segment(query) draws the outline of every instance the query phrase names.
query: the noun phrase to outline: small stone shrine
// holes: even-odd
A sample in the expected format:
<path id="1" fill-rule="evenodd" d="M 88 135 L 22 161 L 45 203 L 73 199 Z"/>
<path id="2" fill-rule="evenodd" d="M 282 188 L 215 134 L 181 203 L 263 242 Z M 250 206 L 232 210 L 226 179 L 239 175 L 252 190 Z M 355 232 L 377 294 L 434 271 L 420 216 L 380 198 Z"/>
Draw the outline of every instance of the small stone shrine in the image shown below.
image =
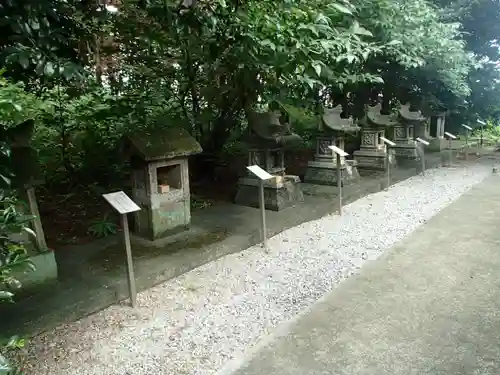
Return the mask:
<path id="1" fill-rule="evenodd" d="M 265 208 L 271 210 L 278 211 L 304 199 L 298 176 L 286 175 L 285 170 L 284 157 L 285 147 L 301 141 L 301 137 L 292 132 L 289 121 L 279 110 L 271 110 L 263 113 L 251 112 L 248 117 L 248 132 L 244 139 L 249 148 L 248 159 L 248 165 L 257 165 L 276 177 L 269 180 L 264 181 L 264 192 Z M 259 187 L 260 181 L 248 171 L 247 175 L 239 179 L 237 192 L 234 203 L 254 207 L 259 207 Z"/>
<path id="2" fill-rule="evenodd" d="M 364 116 L 361 121 L 362 128 L 361 135 L 361 143 L 360 150 L 354 151 L 354 157 L 358 164 L 358 168 L 372 169 L 377 170 L 386 170 L 387 150 L 386 146 L 380 137 L 385 137 L 386 130 L 396 124 L 392 114 L 381 114 L 382 106 L 380 103 L 374 106 L 368 106 Z"/>
<path id="3" fill-rule="evenodd" d="M 444 135 L 445 129 L 446 110 L 442 109 L 441 110 L 435 111 L 432 115 L 430 121 L 430 148 L 435 151 L 440 151 L 446 148 L 446 140 Z"/>
<path id="4" fill-rule="evenodd" d="M 415 109 L 409 104 L 402 105 L 398 114 L 398 122 L 394 127 L 393 139 L 397 146 L 394 146 L 396 157 L 413 160 L 418 158 L 416 139 L 416 129 L 419 128 L 419 133 L 425 133 L 425 130 L 420 130 L 426 127 L 426 119 L 422 114 L 420 110 Z"/>
<path id="5" fill-rule="evenodd" d="M 125 152 L 131 157 L 132 175 L 132 198 L 142 209 L 134 213 L 134 232 L 147 240 L 154 241 L 175 233 L 188 229 L 191 221 L 190 206 L 190 195 L 188 161 L 188 156 L 202 152 L 201 146 L 186 130 L 179 128 L 171 128 L 144 134 L 128 136 L 125 140 Z"/>
<path id="6" fill-rule="evenodd" d="M 354 123 L 352 117 L 346 118 L 341 118 L 342 106 L 340 105 L 331 109 L 325 109 L 318 123 L 319 134 L 316 139 L 316 151 L 313 161 L 309 162 L 305 177 L 305 182 L 310 183 L 324 185 L 337 185 L 337 166 L 336 161 L 329 146 L 334 145 L 344 150 L 345 146 L 345 134 L 358 132 L 361 128 Z M 343 156 L 341 159 L 341 177 L 343 185 L 360 177 L 357 171 L 357 162 L 354 160 L 346 160 Z"/>
<path id="7" fill-rule="evenodd" d="M 10 163 L 13 174 L 11 181 L 11 187 L 17 190 L 21 201 L 28 203 L 27 207 L 23 204 L 18 207 L 19 211 L 29 213 L 34 217 L 29 224 L 37 235 L 34 242 L 24 233 L 17 233 L 12 236 L 12 240 L 23 243 L 35 268 L 33 272 L 16 271 L 14 275 L 21 281 L 23 289 L 29 289 L 57 281 L 58 273 L 54 252 L 48 249 L 46 242 L 34 188 L 41 184 L 43 180 L 39 166 L 37 153 L 30 143 L 34 132 L 35 124 L 33 120 L 28 120 L 14 127 L 0 130 L 0 141 L 5 142 L 10 146 Z"/>

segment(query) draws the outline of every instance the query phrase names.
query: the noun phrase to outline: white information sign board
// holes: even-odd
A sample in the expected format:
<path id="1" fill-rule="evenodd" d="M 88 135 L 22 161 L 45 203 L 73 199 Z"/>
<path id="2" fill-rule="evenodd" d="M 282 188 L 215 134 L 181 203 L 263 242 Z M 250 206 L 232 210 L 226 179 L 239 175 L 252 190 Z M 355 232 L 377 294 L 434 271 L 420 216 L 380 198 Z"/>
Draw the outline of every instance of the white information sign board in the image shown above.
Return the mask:
<path id="1" fill-rule="evenodd" d="M 247 166 L 247 169 L 261 180 L 267 180 L 273 178 L 273 176 L 263 169 L 257 165 L 253 165 L 251 166 Z"/>
<path id="2" fill-rule="evenodd" d="M 452 139 L 455 139 L 458 138 L 454 135 L 448 132 L 443 133 L 447 136 Z"/>
<path id="3" fill-rule="evenodd" d="M 344 157 L 349 155 L 348 153 L 341 149 L 336 146 L 332 145 L 328 146 L 328 148 L 332 150 L 336 154 L 341 156 Z"/>
<path id="4" fill-rule="evenodd" d="M 381 136 L 380 139 L 385 143 L 391 146 L 396 146 L 396 143 L 386 138 Z"/>
<path id="5" fill-rule="evenodd" d="M 133 261 L 131 249 L 130 238 L 127 214 L 133 212 L 141 210 L 141 208 L 126 195 L 122 190 L 114 193 L 103 194 L 103 196 L 110 205 L 121 215 L 121 219 L 127 262 L 127 269 L 128 281 L 129 295 L 132 307 L 136 307 L 136 288 L 133 267 Z"/>
<path id="6" fill-rule="evenodd" d="M 417 140 L 417 141 L 426 146 L 428 146 L 430 143 L 424 140 L 419 137 L 415 139 Z"/>
<path id="7" fill-rule="evenodd" d="M 103 196 L 113 208 L 121 214 L 125 214 L 141 210 L 141 208 L 126 195 L 123 191 L 105 194 Z"/>
<path id="8" fill-rule="evenodd" d="M 468 130 L 472 131 L 473 130 L 472 127 L 468 126 L 464 124 L 461 126 Z"/>

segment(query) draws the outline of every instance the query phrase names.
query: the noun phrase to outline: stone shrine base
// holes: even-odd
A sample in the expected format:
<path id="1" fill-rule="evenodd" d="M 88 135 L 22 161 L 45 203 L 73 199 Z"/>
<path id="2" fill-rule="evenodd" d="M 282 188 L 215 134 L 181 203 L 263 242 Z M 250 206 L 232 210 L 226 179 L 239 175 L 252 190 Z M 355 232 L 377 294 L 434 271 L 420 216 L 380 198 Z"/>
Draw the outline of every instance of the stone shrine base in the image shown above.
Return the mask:
<path id="1" fill-rule="evenodd" d="M 264 182 L 264 193 L 265 207 L 267 210 L 278 211 L 291 206 L 296 203 L 304 201 L 304 199 L 299 176 L 285 176 L 280 180 L 274 178 Z M 239 180 L 238 185 L 238 190 L 234 201 L 236 204 L 259 208 L 260 205 L 259 200 L 259 189 L 260 181 L 255 178 L 249 177 L 244 177 Z"/>
<path id="2" fill-rule="evenodd" d="M 417 147 L 416 143 L 399 143 L 394 146 L 391 147 L 394 151 L 397 158 L 414 160 L 418 158 Z"/>
<path id="3" fill-rule="evenodd" d="M 361 149 L 354 152 L 354 157 L 357 163 L 358 168 L 361 169 L 379 170 L 383 171 L 386 169 L 386 165 L 387 161 L 386 152 L 381 150 L 380 151 L 374 150 L 365 150 Z"/>
<path id="4" fill-rule="evenodd" d="M 307 183 L 322 185 L 331 185 L 336 186 L 338 185 L 337 176 L 337 168 L 335 163 L 331 162 L 325 162 L 313 161 L 308 164 L 304 180 Z M 357 162 L 354 160 L 346 160 L 345 164 L 341 165 L 341 175 L 342 185 L 346 185 L 354 182 L 359 179 L 360 176 L 357 169 Z"/>
<path id="5" fill-rule="evenodd" d="M 12 276 L 20 281 L 22 286 L 21 290 L 16 291 L 16 294 L 30 294 L 34 292 L 38 289 L 44 286 L 50 285 L 57 282 L 58 276 L 57 262 L 53 250 L 40 253 L 34 254 L 29 257 L 29 259 L 36 269 L 32 272 L 27 272 L 23 269 L 18 269 L 13 272 Z"/>
<path id="6" fill-rule="evenodd" d="M 429 139 L 430 145 L 426 148 L 431 151 L 436 151 L 438 152 L 446 149 L 447 147 L 448 142 L 443 138 L 432 138 L 430 141 Z"/>

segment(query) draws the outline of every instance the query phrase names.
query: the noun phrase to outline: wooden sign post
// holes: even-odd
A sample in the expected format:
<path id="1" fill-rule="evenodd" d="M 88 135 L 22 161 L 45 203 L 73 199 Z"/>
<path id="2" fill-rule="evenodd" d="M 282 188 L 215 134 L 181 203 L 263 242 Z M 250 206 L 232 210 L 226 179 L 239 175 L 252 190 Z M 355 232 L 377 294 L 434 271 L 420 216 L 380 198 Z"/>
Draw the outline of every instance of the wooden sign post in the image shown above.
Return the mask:
<path id="1" fill-rule="evenodd" d="M 327 147 L 332 150 L 332 153 L 334 157 L 336 155 L 337 178 L 338 195 L 339 209 L 339 215 L 342 215 L 342 182 L 341 161 L 341 157 L 344 157 L 349 155 L 348 153 L 334 145 L 331 145 Z"/>
<path id="2" fill-rule="evenodd" d="M 129 295 L 132 307 L 136 307 L 136 289 L 131 248 L 127 214 L 132 212 L 139 211 L 140 207 L 127 196 L 123 191 L 106 194 L 102 195 L 108 202 L 121 216 L 121 222 L 123 231 L 125 248 L 127 261 L 127 271 Z"/>
<path id="3" fill-rule="evenodd" d="M 273 178 L 273 176 L 263 169 L 257 165 L 253 165 L 251 166 L 247 166 L 247 169 L 259 179 L 259 203 L 261 214 L 261 236 L 263 247 L 267 250 L 267 239 L 266 216 L 265 209 L 264 186 L 264 181 Z"/>
<path id="4" fill-rule="evenodd" d="M 392 156 L 391 151 L 392 151 L 390 147 L 395 147 L 396 143 L 384 137 L 380 137 L 381 140 L 385 143 L 387 148 L 386 157 L 386 173 L 387 183 L 386 190 L 389 190 L 389 188 L 391 184 L 391 172 Z"/>
<path id="5" fill-rule="evenodd" d="M 469 159 L 468 158 L 469 148 L 469 144 L 468 140 L 469 136 L 469 132 L 473 130 L 472 128 L 464 124 L 462 124 L 462 126 L 465 130 L 465 160 Z"/>
<path id="6" fill-rule="evenodd" d="M 480 138 L 480 146 L 482 149 L 483 145 L 483 129 L 486 124 L 485 122 L 479 119 L 476 121 L 481 125 Z"/>
<path id="7" fill-rule="evenodd" d="M 419 137 L 415 139 L 420 145 L 419 149 L 420 151 L 420 155 L 419 156 L 421 161 L 422 175 L 425 175 L 426 164 L 425 161 L 425 146 L 429 146 L 430 143 L 425 140 Z"/>
<path id="8" fill-rule="evenodd" d="M 444 132 L 445 136 L 447 136 L 448 140 L 448 145 L 449 161 L 449 165 L 451 168 L 452 164 L 452 158 L 453 160 L 452 151 L 452 140 L 456 139 L 457 137 L 454 135 L 448 132 Z"/>

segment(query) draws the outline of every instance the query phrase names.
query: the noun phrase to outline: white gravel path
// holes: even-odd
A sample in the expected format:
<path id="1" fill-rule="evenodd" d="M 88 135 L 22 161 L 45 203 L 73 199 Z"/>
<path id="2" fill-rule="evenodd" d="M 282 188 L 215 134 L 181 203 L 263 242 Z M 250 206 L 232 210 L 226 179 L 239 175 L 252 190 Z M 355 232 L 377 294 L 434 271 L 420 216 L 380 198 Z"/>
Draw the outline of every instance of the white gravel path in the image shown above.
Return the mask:
<path id="1" fill-rule="evenodd" d="M 271 251 L 267 254 L 258 246 L 222 258 L 142 293 L 138 297 L 138 307 L 135 311 L 123 305 L 113 306 L 101 312 L 38 337 L 31 343 L 33 359 L 26 374 L 45 375 L 115 375 L 190 374 L 203 375 L 214 374 L 229 360 L 240 355 L 280 323 L 291 318 L 359 269 L 364 261 L 376 259 L 382 252 L 415 229 L 471 187 L 491 174 L 491 166 L 477 165 L 466 168 L 428 170 L 426 177 L 416 176 L 391 187 L 390 191 L 369 195 L 347 206 L 342 217 L 333 215 L 289 229 L 269 240 Z"/>

